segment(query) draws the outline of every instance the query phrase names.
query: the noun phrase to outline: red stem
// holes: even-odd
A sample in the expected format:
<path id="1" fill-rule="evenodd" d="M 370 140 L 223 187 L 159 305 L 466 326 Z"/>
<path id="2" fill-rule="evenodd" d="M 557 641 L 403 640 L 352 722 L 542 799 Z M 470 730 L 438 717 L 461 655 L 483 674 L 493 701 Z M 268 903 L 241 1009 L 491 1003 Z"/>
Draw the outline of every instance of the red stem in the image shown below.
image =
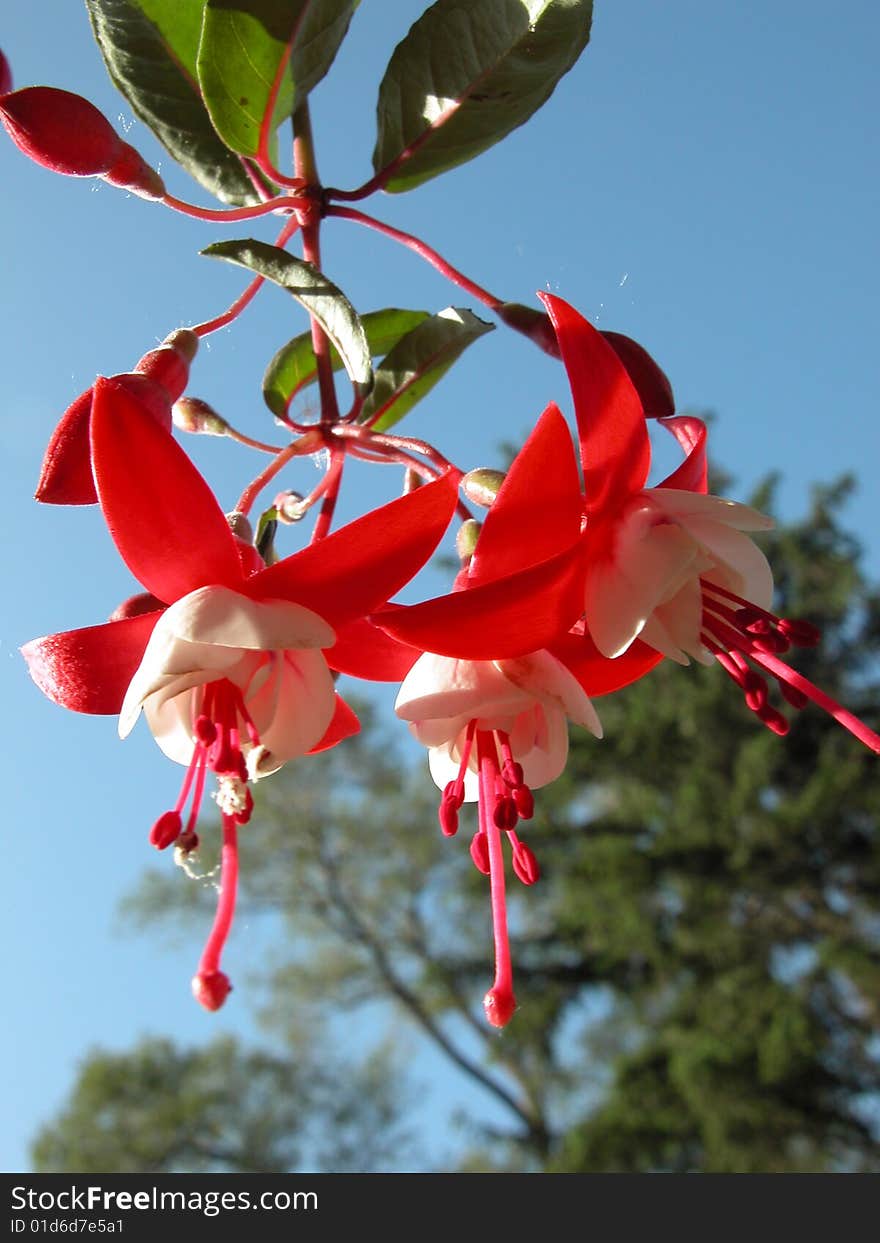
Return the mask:
<path id="1" fill-rule="evenodd" d="M 326 537 L 329 531 L 338 499 L 342 475 L 345 462 L 345 452 L 333 451 L 331 463 L 324 481 L 324 497 L 321 509 L 315 524 L 310 543 L 314 544 Z"/>
<path id="2" fill-rule="evenodd" d="M 410 249 L 433 266 L 445 277 L 465 290 L 491 310 L 497 310 L 504 301 L 469 279 L 445 260 L 439 253 L 415 235 L 407 233 L 355 209 L 333 206 L 329 206 L 324 213 L 329 217 L 348 219 L 384 234 Z"/>
<path id="3" fill-rule="evenodd" d="M 249 514 L 255 500 L 258 495 L 293 457 L 317 451 L 323 448 L 323 438 L 315 434 L 315 428 L 280 451 L 275 458 L 246 488 L 234 508 L 245 515 Z"/>
<path id="4" fill-rule="evenodd" d="M 193 327 L 192 330 L 200 337 L 208 335 L 224 327 L 234 320 L 254 298 L 264 282 L 264 277 L 258 276 L 250 283 L 239 297 L 230 306 L 226 312 L 215 318 Z M 298 219 L 290 219 L 275 240 L 274 245 L 282 248 L 286 243 L 300 227 Z"/>
<path id="5" fill-rule="evenodd" d="M 267 199 L 262 204 L 230 209 L 211 209 L 189 204 L 166 193 L 161 201 L 167 206 L 178 212 L 201 220 L 233 223 L 239 221 L 257 218 L 278 210 L 307 210 L 310 205 L 308 200 L 294 196 L 282 195 Z"/>

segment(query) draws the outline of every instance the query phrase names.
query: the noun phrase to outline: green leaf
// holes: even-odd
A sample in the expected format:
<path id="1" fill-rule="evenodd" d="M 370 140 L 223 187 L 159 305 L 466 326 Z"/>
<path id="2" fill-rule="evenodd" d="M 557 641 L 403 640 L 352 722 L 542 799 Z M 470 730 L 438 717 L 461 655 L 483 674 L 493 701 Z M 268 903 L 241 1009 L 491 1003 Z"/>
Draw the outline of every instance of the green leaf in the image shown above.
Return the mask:
<path id="1" fill-rule="evenodd" d="M 259 145 L 261 124 L 271 106 L 270 134 L 293 112 L 329 69 L 346 32 L 358 0 L 207 0 L 198 57 L 198 74 L 204 98 L 216 130 L 229 147 L 244 155 L 256 155 Z"/>
<path id="2" fill-rule="evenodd" d="M 237 205 L 257 202 L 257 196 L 237 156 L 229 151 L 215 132 L 197 83 L 196 59 L 205 0 L 85 0 L 98 46 L 113 82 L 175 160 L 207 190 L 223 202 Z"/>
<path id="3" fill-rule="evenodd" d="M 449 307 L 425 321 L 406 334 L 392 349 L 376 371 L 374 387 L 362 410 L 361 422 L 379 415 L 373 426 L 375 431 L 385 430 L 397 423 L 432 389 L 466 348 L 479 337 L 494 329 L 494 325 L 478 319 L 468 309 Z"/>
<path id="4" fill-rule="evenodd" d="M 395 50 L 380 88 L 378 104 L 378 139 L 372 162 L 377 173 L 403 157 L 399 168 L 384 187 L 391 191 L 405 191 L 476 156 L 523 123 L 547 100 L 560 78 L 571 68 L 589 40 L 593 0 L 438 0 L 416 23 Z"/>
<path id="5" fill-rule="evenodd" d="M 215 243 L 203 250 L 201 254 L 227 260 L 252 270 L 290 292 L 317 321 L 335 346 L 352 382 L 362 393 L 369 392 L 373 378 L 370 350 L 361 320 L 344 294 L 313 265 L 292 255 L 280 248 L 254 239 L 238 239 Z"/>
<path id="6" fill-rule="evenodd" d="M 263 393 L 267 406 L 277 415 L 283 415 L 296 394 L 316 379 L 316 362 L 310 333 L 302 333 L 281 348 L 269 363 L 263 379 Z M 364 315 L 361 319 L 371 356 L 375 357 L 391 350 L 404 335 L 429 317 L 429 312 L 422 311 L 387 308 Z M 344 364 L 334 348 L 331 355 L 334 370 L 339 370 Z"/>

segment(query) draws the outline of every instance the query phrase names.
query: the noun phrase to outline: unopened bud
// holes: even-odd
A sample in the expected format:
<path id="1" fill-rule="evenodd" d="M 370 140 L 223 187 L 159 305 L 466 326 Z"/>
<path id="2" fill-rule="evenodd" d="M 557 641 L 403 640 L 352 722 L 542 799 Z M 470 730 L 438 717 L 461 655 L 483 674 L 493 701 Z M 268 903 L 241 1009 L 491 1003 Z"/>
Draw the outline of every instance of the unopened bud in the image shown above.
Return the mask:
<path id="1" fill-rule="evenodd" d="M 187 329 L 179 329 L 169 335 L 159 347 L 150 351 L 141 358 L 134 368 L 135 372 L 146 376 L 162 387 L 167 394 L 169 402 L 173 402 L 182 396 L 188 382 L 190 366 L 198 347 L 198 338 L 196 334 Z"/>
<path id="2" fill-rule="evenodd" d="M 283 491 L 276 496 L 273 503 L 278 521 L 287 524 L 291 524 L 302 520 L 307 511 L 303 506 L 304 497 L 296 491 Z"/>
<path id="3" fill-rule="evenodd" d="M 616 332 L 604 331 L 600 334 L 614 350 L 627 372 L 631 381 L 639 396 L 646 417 L 661 418 L 672 416 L 675 412 L 674 394 L 669 379 L 645 348 L 628 336 Z"/>
<path id="4" fill-rule="evenodd" d="M 559 358 L 561 354 L 554 330 L 548 315 L 533 308 L 514 302 L 509 302 L 493 309 L 506 325 L 528 337 L 541 349 L 552 357 Z"/>
<path id="5" fill-rule="evenodd" d="M 13 86 L 13 81 L 10 67 L 6 58 L 1 49 L 0 52 L 0 95 L 4 95 L 11 91 Z"/>
<path id="6" fill-rule="evenodd" d="M 144 592 L 136 594 L 126 599 L 113 611 L 108 620 L 113 621 L 119 621 L 157 611 L 166 607 L 153 594 Z"/>
<path id="7" fill-rule="evenodd" d="M 459 558 L 463 562 L 468 562 L 474 553 L 481 528 L 481 524 L 473 519 L 467 519 L 461 526 L 456 535 L 456 548 Z"/>
<path id="8" fill-rule="evenodd" d="M 192 979 L 192 989 L 195 999 L 205 1008 L 210 1011 L 216 1011 L 222 1006 L 232 988 L 231 984 L 225 973 L 218 971 L 213 972 L 200 972 Z"/>
<path id="9" fill-rule="evenodd" d="M 418 472 L 408 467 L 404 473 L 403 494 L 407 495 L 413 492 L 422 486 L 423 481 Z"/>
<path id="10" fill-rule="evenodd" d="M 172 406 L 172 421 L 179 430 L 197 434 L 224 436 L 228 430 L 228 423 L 206 401 L 193 397 L 181 397 Z"/>
<path id="11" fill-rule="evenodd" d="M 162 200 L 167 192 L 161 177 L 132 146 L 123 142 L 119 156 L 108 171 L 102 174 L 104 180 L 113 185 L 126 190 L 150 201 Z"/>
<path id="12" fill-rule="evenodd" d="M 489 468 L 477 468 L 463 475 L 460 486 L 465 495 L 471 502 L 485 508 L 490 508 L 505 478 L 505 473 Z"/>
<path id="13" fill-rule="evenodd" d="M 52 87 L 36 86 L 5 94 L 0 101 L 0 118 L 16 146 L 32 160 L 53 171 L 72 176 L 93 176 L 106 174 L 123 155 L 125 145 L 110 123 L 97 108 L 81 96 Z"/>

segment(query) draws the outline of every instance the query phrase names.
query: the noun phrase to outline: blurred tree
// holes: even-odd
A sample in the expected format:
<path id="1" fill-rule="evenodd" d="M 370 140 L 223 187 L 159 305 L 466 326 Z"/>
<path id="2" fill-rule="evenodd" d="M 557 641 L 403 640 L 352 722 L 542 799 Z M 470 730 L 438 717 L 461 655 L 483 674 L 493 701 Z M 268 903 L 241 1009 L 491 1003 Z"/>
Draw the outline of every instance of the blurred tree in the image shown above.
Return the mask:
<path id="1" fill-rule="evenodd" d="M 243 846 L 244 899 L 252 913 L 270 913 L 288 928 L 285 958 L 262 978 L 263 1017 L 277 1036 L 296 1042 L 344 1013 L 349 1027 L 362 1015 L 360 1044 L 376 1036 L 376 1014 L 386 1013 L 399 1042 L 403 1016 L 469 1080 L 475 1091 L 457 1161 L 462 1169 L 581 1171 L 767 1171 L 880 1170 L 880 864 L 876 759 L 815 707 L 796 714 L 784 741 L 761 727 L 721 670 L 665 664 L 643 682 L 599 703 L 606 740 L 577 735 L 565 777 L 538 793 L 538 812 L 527 833 L 545 872 L 538 886 L 510 895 L 519 1010 L 503 1035 L 485 1026 L 479 1003 L 491 976 L 487 882 L 470 865 L 466 840 L 444 841 L 435 825 L 436 796 L 422 758 L 414 771 L 370 724 L 352 743 L 288 768 L 259 789 L 260 812 Z M 801 671 L 877 727 L 880 598 L 861 577 L 859 543 L 839 524 L 850 481 L 815 490 L 808 518 L 767 536 L 765 546 L 776 571 L 780 614 L 809 617 L 824 629 L 822 646 L 794 655 Z M 178 918 L 187 908 L 205 919 L 199 887 L 165 877 L 148 882 L 132 904 L 140 919 Z M 226 1099 L 232 1115 L 247 1098 L 247 1075 Z M 509 1121 L 489 1126 L 484 1106 L 490 1099 Z M 763 509 L 772 506 L 772 480 L 752 499 Z M 409 1150 L 401 1149 L 392 1168 L 412 1168 Z"/>
<path id="2" fill-rule="evenodd" d="M 131 1051 L 118 1054 L 95 1050 L 84 1061 L 68 1103 L 57 1118 L 41 1130 L 33 1144 L 34 1167 L 38 1172 L 123 1173 L 143 1172 L 283 1173 L 302 1168 L 343 1172 L 379 1168 L 402 1141 L 388 1087 L 389 1080 L 379 1053 L 355 1070 L 347 1066 L 344 1074 L 316 1051 L 311 1057 L 304 1049 L 285 1057 L 264 1051 L 243 1051 L 234 1038 L 223 1036 L 198 1049 L 180 1049 L 169 1039 L 145 1038 Z"/>

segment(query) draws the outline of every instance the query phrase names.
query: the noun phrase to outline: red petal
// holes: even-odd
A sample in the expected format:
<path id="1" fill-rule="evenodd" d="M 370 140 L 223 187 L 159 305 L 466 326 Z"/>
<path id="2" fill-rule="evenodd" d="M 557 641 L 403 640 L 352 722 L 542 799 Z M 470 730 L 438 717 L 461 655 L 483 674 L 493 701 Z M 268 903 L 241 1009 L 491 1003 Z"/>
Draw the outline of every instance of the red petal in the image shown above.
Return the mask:
<path id="1" fill-rule="evenodd" d="M 30 641 L 21 650 L 32 678 L 45 695 L 54 702 L 73 711 L 92 714 L 114 714 L 119 712 L 127 688 L 142 659 L 146 644 L 163 610 L 77 630 L 47 636 Z"/>
<path id="2" fill-rule="evenodd" d="M 124 561 L 146 589 L 168 604 L 200 587 L 213 584 L 239 587 L 244 579 L 232 532 L 208 485 L 169 433 L 158 426 L 146 407 L 118 380 L 99 379 L 95 384 L 91 418 L 93 466 L 99 499 L 111 534 Z"/>
<path id="3" fill-rule="evenodd" d="M 575 541 L 580 531 L 583 503 L 578 470 L 569 428 L 559 409 L 553 403 L 545 410 L 525 444 L 514 460 L 483 524 L 469 574 L 472 584 L 487 582 L 548 559 Z"/>
<path id="4" fill-rule="evenodd" d="M 346 738 L 357 734 L 360 730 L 360 723 L 355 713 L 340 696 L 336 694 L 334 715 L 325 733 L 320 740 L 307 754 L 314 754 L 329 749 Z"/>
<path id="5" fill-rule="evenodd" d="M 707 427 L 703 421 L 693 416 L 677 416 L 661 420 L 661 425 L 667 428 L 675 437 L 687 455 L 683 463 L 658 486 L 675 489 L 704 493 L 708 492 L 706 447 L 707 437 Z"/>
<path id="6" fill-rule="evenodd" d="M 602 509 L 619 505 L 626 496 L 644 487 L 650 463 L 650 447 L 643 409 L 637 392 L 615 351 L 593 327 L 567 303 L 553 295 L 541 294 L 557 333 L 573 396 L 578 427 L 588 514 L 595 514 Z"/>
<path id="7" fill-rule="evenodd" d="M 674 395 L 668 378 L 649 353 L 637 342 L 626 335 L 604 330 L 601 334 L 613 348 L 623 364 L 639 396 L 646 417 L 661 418 L 672 416 L 675 411 Z"/>
<path id="8" fill-rule="evenodd" d="M 583 579 L 582 546 L 580 541 L 563 553 L 539 565 L 510 576 L 409 607 L 397 606 L 374 614 L 371 620 L 395 637 L 431 652 L 464 659 L 489 660 L 513 658 L 548 646 L 554 638 L 568 630 L 583 609 Z"/>
<path id="9" fill-rule="evenodd" d="M 450 521 L 456 505 L 459 473 L 447 472 L 444 476 L 372 512 L 247 580 L 246 593 L 257 599 L 279 598 L 296 602 L 314 611 L 335 627 L 376 609 L 414 576 L 435 549 Z"/>
<path id="10" fill-rule="evenodd" d="M 62 416 L 51 437 L 45 453 L 34 498 L 42 503 L 75 505 L 94 504 L 97 500 L 91 468 L 89 434 L 89 425 L 92 402 L 92 387 L 76 398 Z"/>
<path id="11" fill-rule="evenodd" d="M 329 667 L 344 674 L 363 679 L 377 681 L 401 681 L 421 654 L 422 650 L 400 642 L 364 619 L 359 619 L 338 628 L 336 645 L 323 651 Z"/>
<path id="12" fill-rule="evenodd" d="M 651 671 L 663 659 L 662 655 L 638 639 L 619 657 L 608 659 L 599 652 L 590 636 L 584 633 L 581 624 L 569 633 L 549 644 L 548 649 L 578 680 L 587 694 L 593 697 L 608 694 L 632 683 Z"/>

